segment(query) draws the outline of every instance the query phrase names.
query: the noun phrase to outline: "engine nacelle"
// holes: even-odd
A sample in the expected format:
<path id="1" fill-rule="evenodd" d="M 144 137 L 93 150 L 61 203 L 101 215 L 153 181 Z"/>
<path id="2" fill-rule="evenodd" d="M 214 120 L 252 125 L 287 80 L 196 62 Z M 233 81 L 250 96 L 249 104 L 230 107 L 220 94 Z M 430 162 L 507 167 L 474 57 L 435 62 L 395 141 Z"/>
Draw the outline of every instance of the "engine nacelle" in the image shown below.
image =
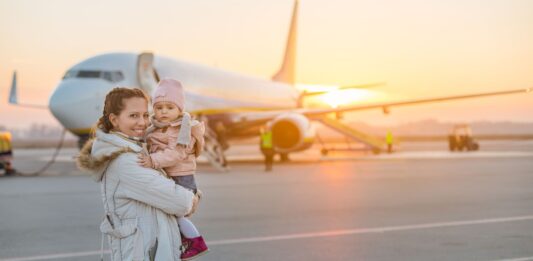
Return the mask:
<path id="1" fill-rule="evenodd" d="M 276 152 L 282 153 L 286 153 L 303 150 L 308 148 L 314 143 L 315 131 L 308 118 L 300 114 L 294 113 L 289 113 L 280 115 L 266 125 L 272 130 L 273 145 Z"/>

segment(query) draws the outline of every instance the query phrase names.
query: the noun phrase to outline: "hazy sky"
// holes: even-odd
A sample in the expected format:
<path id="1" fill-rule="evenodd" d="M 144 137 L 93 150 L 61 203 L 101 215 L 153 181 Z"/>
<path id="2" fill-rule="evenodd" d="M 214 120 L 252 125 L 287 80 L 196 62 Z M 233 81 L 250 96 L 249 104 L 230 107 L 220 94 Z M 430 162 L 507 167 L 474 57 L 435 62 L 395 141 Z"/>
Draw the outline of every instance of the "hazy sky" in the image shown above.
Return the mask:
<path id="1" fill-rule="evenodd" d="M 367 103 L 533 87 L 533 0 L 367 0 L 363 1 L 349 0 L 300 0 L 297 63 L 297 81 L 304 83 L 329 84 L 352 84 L 381 81 L 386 81 L 388 86 L 378 87 L 379 97 Z M 147 50 L 175 58 L 218 67 L 237 72 L 268 78 L 277 70 L 283 53 L 293 4 L 293 0 L 252 1 L 248 0 L 144 1 L 0 0 L 0 125 L 15 127 L 25 126 L 33 122 L 57 124 L 49 112 L 7 106 L 7 97 L 13 69 L 19 72 L 19 101 L 47 104 L 49 96 L 67 69 L 82 60 L 100 53 L 114 51 L 140 52 Z M 533 94 L 529 94 L 392 109 L 392 114 L 385 116 L 378 111 L 363 113 L 353 113 L 347 116 L 373 123 L 392 123 L 434 118 L 449 121 L 490 120 L 533 121 Z"/>

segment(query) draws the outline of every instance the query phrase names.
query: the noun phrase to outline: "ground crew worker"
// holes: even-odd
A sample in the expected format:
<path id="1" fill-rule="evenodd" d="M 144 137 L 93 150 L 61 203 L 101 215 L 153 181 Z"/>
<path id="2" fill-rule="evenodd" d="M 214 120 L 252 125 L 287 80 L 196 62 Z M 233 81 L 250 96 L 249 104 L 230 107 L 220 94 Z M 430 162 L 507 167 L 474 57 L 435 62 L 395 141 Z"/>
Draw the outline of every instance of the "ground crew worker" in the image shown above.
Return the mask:
<path id="1" fill-rule="evenodd" d="M 386 137 L 387 151 L 388 153 L 392 153 L 393 145 L 393 136 L 391 131 L 389 131 L 391 130 L 387 131 Z"/>
<path id="2" fill-rule="evenodd" d="M 260 133 L 260 148 L 265 158 L 265 171 L 270 171 L 272 170 L 273 160 L 275 154 L 273 149 L 272 136 L 272 131 L 264 128 L 261 128 Z"/>

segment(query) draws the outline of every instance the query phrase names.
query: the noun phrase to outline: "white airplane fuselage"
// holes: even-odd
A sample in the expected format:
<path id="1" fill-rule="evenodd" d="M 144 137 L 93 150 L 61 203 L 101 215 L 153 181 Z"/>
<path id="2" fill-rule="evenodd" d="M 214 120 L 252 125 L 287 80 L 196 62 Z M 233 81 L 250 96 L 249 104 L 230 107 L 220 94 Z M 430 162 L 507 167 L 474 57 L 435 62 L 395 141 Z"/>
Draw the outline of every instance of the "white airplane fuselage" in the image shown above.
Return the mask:
<path id="1" fill-rule="evenodd" d="M 185 109 L 195 114 L 203 114 L 208 115 L 212 113 L 237 112 L 295 108 L 299 93 L 292 85 L 238 74 L 210 67 L 185 62 L 161 56 L 154 56 L 153 66 L 159 78 L 175 78 L 183 84 L 186 98 Z M 92 57 L 77 64 L 69 69 L 50 97 L 49 106 L 52 113 L 64 127 L 77 135 L 87 135 L 101 115 L 106 94 L 115 87 L 136 87 L 140 86 L 137 74 L 138 53 L 109 53 Z M 146 93 L 151 96 L 151 90 L 145 88 Z"/>

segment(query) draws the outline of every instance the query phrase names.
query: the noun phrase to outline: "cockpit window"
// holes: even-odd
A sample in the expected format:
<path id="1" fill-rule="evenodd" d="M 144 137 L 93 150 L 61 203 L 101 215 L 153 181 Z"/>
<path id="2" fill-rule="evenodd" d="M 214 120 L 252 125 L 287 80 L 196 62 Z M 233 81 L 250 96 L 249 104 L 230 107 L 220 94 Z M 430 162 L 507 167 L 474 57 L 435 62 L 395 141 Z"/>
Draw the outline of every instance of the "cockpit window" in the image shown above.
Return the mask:
<path id="1" fill-rule="evenodd" d="M 105 71 L 85 70 L 69 70 L 71 71 L 67 71 L 63 78 L 63 79 L 74 78 L 98 78 L 103 79 L 110 82 L 119 82 L 123 80 L 124 80 L 124 76 L 122 72 L 120 71 Z"/>
<path id="2" fill-rule="evenodd" d="M 78 72 L 79 71 L 74 71 L 70 70 L 72 71 L 67 71 L 64 76 L 63 79 L 72 78 L 76 77 L 76 75 Z"/>
<path id="3" fill-rule="evenodd" d="M 102 73 L 101 71 L 79 71 L 77 75 L 77 78 L 100 78 Z"/>
<path id="4" fill-rule="evenodd" d="M 118 71 L 104 71 L 102 77 L 107 80 L 113 82 L 118 82 L 123 80 L 124 78 L 122 72 Z"/>

